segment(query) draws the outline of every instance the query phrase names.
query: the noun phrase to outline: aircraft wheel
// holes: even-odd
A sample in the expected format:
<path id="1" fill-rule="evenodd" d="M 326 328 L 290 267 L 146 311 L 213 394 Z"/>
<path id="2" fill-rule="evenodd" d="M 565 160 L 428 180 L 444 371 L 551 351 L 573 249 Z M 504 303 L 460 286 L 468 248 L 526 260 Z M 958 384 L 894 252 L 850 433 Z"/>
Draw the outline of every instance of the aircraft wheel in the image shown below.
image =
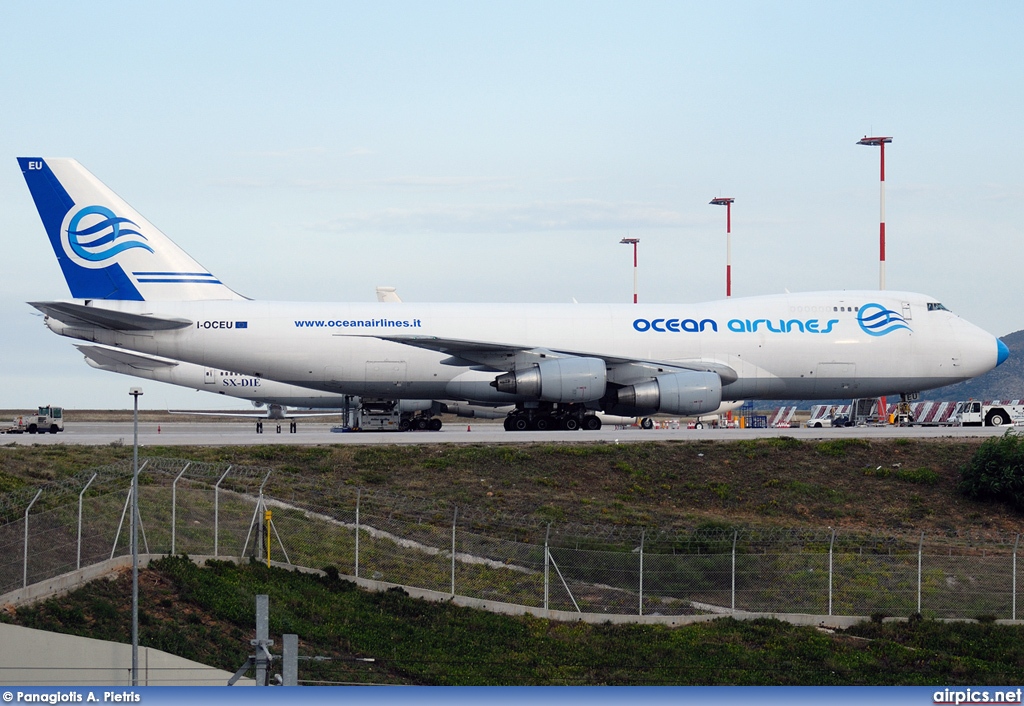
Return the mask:
<path id="1" fill-rule="evenodd" d="M 409 431 L 411 427 L 411 422 L 407 419 L 402 419 L 399 423 L 399 431 L 404 432 Z"/>
<path id="2" fill-rule="evenodd" d="M 429 422 L 428 427 L 430 431 L 440 431 L 443 424 L 440 418 L 432 418 Z"/>
<path id="3" fill-rule="evenodd" d="M 579 430 L 580 424 L 578 420 L 574 417 L 566 417 L 563 422 L 564 429 L 571 431 Z"/>
<path id="4" fill-rule="evenodd" d="M 695 423 L 695 429 L 703 429 L 704 427 L 703 423 L 699 421 Z"/>
<path id="5" fill-rule="evenodd" d="M 536 430 L 541 431 L 546 431 L 550 430 L 551 426 L 551 419 L 548 417 L 538 417 L 535 421 L 534 426 Z"/>
<path id="6" fill-rule="evenodd" d="M 529 427 L 529 423 L 526 417 L 518 417 L 513 420 L 512 425 L 513 430 L 518 431 L 526 431 Z"/>
<path id="7" fill-rule="evenodd" d="M 415 424 L 415 428 L 420 431 L 428 430 L 429 420 L 421 417 L 416 420 Z"/>
<path id="8" fill-rule="evenodd" d="M 503 422 L 503 424 L 505 431 L 513 431 L 513 425 L 512 427 L 513 422 L 512 418 L 506 417 Z"/>
<path id="9" fill-rule="evenodd" d="M 583 420 L 583 425 L 586 430 L 595 431 L 601 429 L 602 425 L 600 418 L 595 415 L 586 415 Z"/>
<path id="10" fill-rule="evenodd" d="M 652 429 L 654 425 L 652 420 L 648 418 L 643 418 L 641 421 L 641 428 L 647 430 Z"/>

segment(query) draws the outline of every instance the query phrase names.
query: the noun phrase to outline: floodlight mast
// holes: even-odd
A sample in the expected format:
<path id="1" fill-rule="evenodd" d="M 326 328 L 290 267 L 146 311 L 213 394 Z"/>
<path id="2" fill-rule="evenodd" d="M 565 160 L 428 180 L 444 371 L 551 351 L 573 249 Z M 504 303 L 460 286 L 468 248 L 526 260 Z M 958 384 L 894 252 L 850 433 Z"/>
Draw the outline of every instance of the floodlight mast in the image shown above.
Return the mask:
<path id="1" fill-rule="evenodd" d="M 138 614 L 139 610 L 138 581 L 139 560 L 138 555 L 138 533 L 139 517 L 138 496 L 139 492 L 138 483 L 139 468 L 138 463 L 138 398 L 143 394 L 142 387 L 131 387 L 129 393 L 133 398 L 134 405 L 133 420 L 134 433 L 133 446 L 133 470 L 131 494 L 132 498 L 131 538 L 132 558 L 132 607 L 131 611 L 132 653 L 132 686 L 139 686 L 139 662 L 138 657 L 139 635 L 139 625 Z"/>
<path id="2" fill-rule="evenodd" d="M 627 238 L 620 239 L 620 244 L 631 244 L 633 247 L 633 303 L 638 304 L 637 284 L 638 278 L 637 272 L 638 270 L 638 260 L 637 247 L 640 241 L 638 238 Z"/>
<path id="3" fill-rule="evenodd" d="M 726 206 L 727 212 L 727 252 L 726 275 L 726 296 L 731 298 L 731 206 L 735 199 L 730 197 L 716 197 L 709 202 L 710 205 L 722 205 Z"/>
<path id="4" fill-rule="evenodd" d="M 871 137 L 865 136 L 856 144 L 868 146 L 878 146 L 880 150 L 880 289 L 885 291 L 886 285 L 885 276 L 886 254 L 885 223 L 885 144 L 892 142 L 893 137 Z"/>

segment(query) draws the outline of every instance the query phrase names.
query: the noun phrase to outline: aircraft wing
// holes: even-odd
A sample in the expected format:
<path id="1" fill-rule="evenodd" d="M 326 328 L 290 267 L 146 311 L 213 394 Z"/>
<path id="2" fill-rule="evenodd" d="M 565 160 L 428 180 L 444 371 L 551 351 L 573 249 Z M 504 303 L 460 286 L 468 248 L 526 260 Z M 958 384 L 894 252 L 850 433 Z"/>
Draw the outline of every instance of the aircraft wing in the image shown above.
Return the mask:
<path id="1" fill-rule="evenodd" d="M 179 318 L 165 318 L 148 315 L 123 312 L 93 307 L 71 302 L 30 302 L 28 303 L 46 315 L 58 320 L 69 326 L 96 327 L 117 331 L 161 331 L 185 328 L 192 325 L 192 321 Z"/>
<path id="2" fill-rule="evenodd" d="M 185 410 L 168 410 L 168 414 L 237 418 L 280 420 L 304 419 L 315 417 L 335 417 L 345 414 L 344 410 L 325 411 L 287 410 L 272 404 L 267 410 L 240 411 L 235 412 L 227 411 Z"/>
<path id="3" fill-rule="evenodd" d="M 636 359 L 582 351 L 562 350 L 553 350 L 521 345 L 424 336 L 393 335 L 374 337 L 420 348 L 446 353 L 452 356 L 441 363 L 452 365 L 472 365 L 494 370 L 511 371 L 547 359 L 582 357 L 602 359 L 611 370 L 610 380 L 619 383 L 629 383 L 667 373 L 686 371 L 714 372 L 719 375 L 724 385 L 738 380 L 738 374 L 732 367 L 719 361 L 702 359 L 667 361 Z"/>

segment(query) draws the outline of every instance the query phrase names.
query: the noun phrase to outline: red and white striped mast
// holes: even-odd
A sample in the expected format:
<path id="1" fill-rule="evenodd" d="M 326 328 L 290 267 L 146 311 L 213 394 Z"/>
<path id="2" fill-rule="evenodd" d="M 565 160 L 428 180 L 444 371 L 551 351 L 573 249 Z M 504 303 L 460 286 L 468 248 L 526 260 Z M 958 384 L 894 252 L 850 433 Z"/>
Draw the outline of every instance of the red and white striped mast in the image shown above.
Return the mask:
<path id="1" fill-rule="evenodd" d="M 880 150 L 880 289 L 884 291 L 886 287 L 885 278 L 885 263 L 886 259 L 885 238 L 885 144 L 892 142 L 893 137 L 871 137 L 865 136 L 856 144 L 868 146 L 878 146 Z"/>
<path id="2" fill-rule="evenodd" d="M 731 298 L 731 205 L 736 199 L 729 197 L 716 197 L 709 202 L 710 205 L 725 205 L 727 210 L 727 252 L 726 275 L 726 296 Z"/>
<path id="3" fill-rule="evenodd" d="M 892 142 L 892 137 L 879 136 L 875 137 L 864 136 L 857 144 L 868 146 L 878 146 L 880 150 L 880 247 L 880 290 L 885 290 L 886 286 L 885 277 L 886 252 L 885 229 L 885 145 Z M 879 417 L 888 417 L 888 409 L 886 397 L 882 396 L 878 401 Z"/>
<path id="4" fill-rule="evenodd" d="M 633 248 L 633 303 L 638 304 L 637 284 L 638 278 L 638 260 L 637 247 L 639 242 L 640 242 L 638 238 L 627 238 L 620 239 L 620 244 L 632 244 Z"/>

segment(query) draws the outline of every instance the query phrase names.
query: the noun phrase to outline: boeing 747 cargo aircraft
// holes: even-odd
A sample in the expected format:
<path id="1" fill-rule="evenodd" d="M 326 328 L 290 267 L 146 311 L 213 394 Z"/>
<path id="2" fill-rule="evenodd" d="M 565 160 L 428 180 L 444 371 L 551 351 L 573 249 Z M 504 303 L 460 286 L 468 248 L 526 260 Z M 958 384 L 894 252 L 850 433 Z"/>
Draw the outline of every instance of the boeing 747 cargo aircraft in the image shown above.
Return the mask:
<path id="1" fill-rule="evenodd" d="M 698 415 L 717 409 L 723 400 L 854 398 L 914 393 L 976 377 L 1004 361 L 1009 351 L 998 339 L 949 311 L 935 296 L 893 291 L 831 291 L 737 298 L 696 304 L 466 304 L 274 302 L 248 299 L 234 292 L 73 159 L 18 158 L 73 300 L 31 303 L 45 314 L 46 326 L 60 335 L 328 392 L 394 399 L 444 399 L 516 405 L 506 420 L 506 429 L 597 428 L 597 411 L 633 417 L 653 414 Z"/>

